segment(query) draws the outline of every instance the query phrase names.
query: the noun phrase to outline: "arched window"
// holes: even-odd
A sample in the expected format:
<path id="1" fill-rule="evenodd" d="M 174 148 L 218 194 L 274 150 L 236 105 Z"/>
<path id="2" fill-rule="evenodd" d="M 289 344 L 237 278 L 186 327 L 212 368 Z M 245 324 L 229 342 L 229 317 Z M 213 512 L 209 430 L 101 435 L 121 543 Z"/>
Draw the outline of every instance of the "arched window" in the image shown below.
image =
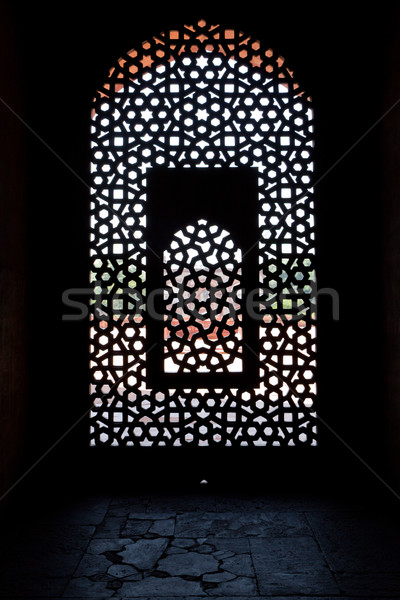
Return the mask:
<path id="1" fill-rule="evenodd" d="M 201 22 L 160 33 L 119 59 L 95 97 L 92 120 L 92 279 L 95 293 L 91 325 L 91 365 L 92 381 L 91 444 L 117 445 L 275 445 L 316 444 L 315 383 L 315 312 L 314 229 L 312 187 L 313 114 L 310 101 L 281 56 L 240 30 Z"/>
<path id="2" fill-rule="evenodd" d="M 187 372 L 212 373 L 243 372 L 242 347 L 242 315 L 241 300 L 235 292 L 236 288 L 240 291 L 241 277 L 241 251 L 235 245 L 228 232 L 215 225 L 209 225 L 204 219 L 176 233 L 172 242 L 163 257 L 166 295 L 166 308 L 164 336 L 164 372 L 169 373 Z"/>

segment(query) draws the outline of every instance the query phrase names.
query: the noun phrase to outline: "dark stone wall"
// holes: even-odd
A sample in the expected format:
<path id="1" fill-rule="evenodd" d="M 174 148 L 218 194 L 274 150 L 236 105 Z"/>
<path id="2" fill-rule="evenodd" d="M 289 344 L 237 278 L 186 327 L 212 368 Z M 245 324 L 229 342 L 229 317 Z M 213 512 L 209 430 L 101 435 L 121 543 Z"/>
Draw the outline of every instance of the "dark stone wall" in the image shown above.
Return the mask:
<path id="1" fill-rule="evenodd" d="M 384 306 L 382 321 L 384 332 L 385 388 L 384 416 L 385 428 L 385 455 L 388 474 L 394 485 L 400 486 L 400 40 L 393 30 L 393 34 L 388 38 L 391 40 L 385 57 L 386 67 L 386 75 L 383 111 L 391 109 L 382 121 L 381 156 L 383 205 L 384 209 L 383 278 Z M 400 16 L 397 10 L 397 23 Z"/>
<path id="2" fill-rule="evenodd" d="M 6 103 L 21 116 L 24 112 L 21 85 L 21 69 L 16 52 L 16 42 L 12 14 L 4 5 L 0 5 L 0 132 L 0 181 L 1 191 L 0 214 L 0 470 L 0 498 L 17 479 L 21 466 L 26 427 L 27 389 L 26 364 L 27 326 L 26 301 L 26 183 L 24 177 L 26 164 L 25 141 L 25 132 L 22 124 L 3 103 Z"/>

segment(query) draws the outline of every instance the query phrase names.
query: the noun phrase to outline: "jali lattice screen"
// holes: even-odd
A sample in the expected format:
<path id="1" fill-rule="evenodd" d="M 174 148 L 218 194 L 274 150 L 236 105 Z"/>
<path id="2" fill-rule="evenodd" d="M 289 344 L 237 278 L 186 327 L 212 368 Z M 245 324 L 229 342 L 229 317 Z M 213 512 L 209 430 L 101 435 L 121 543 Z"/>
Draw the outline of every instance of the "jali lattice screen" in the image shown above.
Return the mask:
<path id="1" fill-rule="evenodd" d="M 237 29 L 201 22 L 164 31 L 119 59 L 95 97 L 91 125 L 92 162 L 91 251 L 94 296 L 90 327 L 92 395 L 90 438 L 91 445 L 316 445 L 315 381 L 316 359 L 314 228 L 312 190 L 313 113 L 310 100 L 280 56 L 257 40 Z M 158 169 L 177 170 L 187 169 L 189 173 L 247 170 L 256 176 L 256 235 L 236 239 L 227 222 L 203 217 L 194 202 L 191 217 L 171 235 L 161 252 L 155 250 L 154 234 L 147 212 L 149 178 L 157 178 Z M 164 284 L 161 301 L 162 340 L 150 336 L 148 265 L 159 261 Z M 246 258 L 252 251 L 258 280 L 253 290 L 241 289 Z M 257 337 L 246 337 L 244 316 L 249 309 L 247 298 L 249 290 Z M 163 359 L 160 378 L 148 375 L 153 352 Z M 227 215 L 236 209 L 223 193 L 220 200 Z M 244 375 L 251 360 L 255 377 L 251 381 Z"/>

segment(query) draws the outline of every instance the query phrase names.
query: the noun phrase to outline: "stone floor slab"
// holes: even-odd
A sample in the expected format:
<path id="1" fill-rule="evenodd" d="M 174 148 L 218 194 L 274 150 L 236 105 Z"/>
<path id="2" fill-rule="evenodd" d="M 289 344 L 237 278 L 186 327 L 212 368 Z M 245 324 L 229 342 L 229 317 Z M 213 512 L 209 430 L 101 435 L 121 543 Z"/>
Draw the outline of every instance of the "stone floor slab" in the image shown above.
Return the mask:
<path id="1" fill-rule="evenodd" d="M 122 551 L 127 544 L 132 544 L 132 539 L 126 538 L 115 537 L 113 538 L 102 538 L 92 539 L 89 544 L 86 550 L 86 554 L 91 554 L 98 555 L 102 554 L 106 552 L 118 552 Z"/>
<path id="2" fill-rule="evenodd" d="M 217 512 L 223 513 L 227 511 L 240 512 L 244 511 L 251 512 L 263 511 L 270 512 L 299 512 L 310 511 L 314 512 L 343 510 L 349 507 L 349 498 L 334 497 L 328 494 L 309 493 L 303 492 L 295 493 L 286 493 L 272 490 L 266 495 L 241 494 L 237 493 L 229 494 L 218 493 L 215 498 Z M 350 504 L 357 510 L 362 507 L 362 503 L 353 501 Z"/>
<path id="3" fill-rule="evenodd" d="M 340 590 L 328 568 L 315 570 L 308 573 L 302 572 L 303 573 L 268 572 L 256 569 L 258 588 L 261 594 L 269 596 L 284 595 L 308 595 L 320 594 L 325 596 L 331 594 L 340 595 Z"/>
<path id="4" fill-rule="evenodd" d="M 188 550 L 184 548 L 180 548 L 175 546 L 170 546 L 170 547 L 166 549 L 165 554 L 166 556 L 170 556 L 178 554 L 184 554 L 188 552 Z"/>
<path id="5" fill-rule="evenodd" d="M 128 516 L 129 519 L 141 519 L 154 521 L 157 520 L 162 520 L 166 519 L 175 518 L 176 514 L 176 511 L 156 512 L 152 510 L 149 510 L 144 512 L 136 511 L 130 512 Z"/>
<path id="6" fill-rule="evenodd" d="M 335 571 L 349 573 L 400 573 L 400 517 L 391 515 L 388 517 L 380 513 L 374 514 L 363 512 L 346 511 L 333 514 L 329 512 L 311 514 L 308 518 L 318 541 L 326 557 L 331 568 Z"/>
<path id="7" fill-rule="evenodd" d="M 113 564 L 108 568 L 107 573 L 112 576 L 117 578 L 121 578 L 127 580 L 138 580 L 142 578 L 140 572 L 134 567 L 130 565 L 121 564 L 115 563 L 117 564 Z"/>
<path id="8" fill-rule="evenodd" d="M 310 537 L 299 537 L 277 538 L 263 538 L 249 539 L 254 564 L 257 574 L 277 572 L 294 573 L 306 573 L 310 572 L 314 569 L 322 569 L 327 566 L 324 558 L 315 540 Z"/>
<path id="9" fill-rule="evenodd" d="M 130 512 L 138 512 L 145 513 L 147 510 L 149 502 L 149 496 L 145 495 L 141 495 L 135 496 L 118 496 L 111 498 L 108 511 L 108 516 L 123 516 L 127 517 Z"/>
<path id="10" fill-rule="evenodd" d="M 229 552 L 235 554 L 245 554 L 250 552 L 250 548 L 249 539 L 245 537 L 228 538 L 216 537 L 210 536 L 204 540 L 204 544 L 205 543 L 214 547 L 216 552 Z"/>
<path id="11" fill-rule="evenodd" d="M 107 516 L 102 523 L 97 526 L 94 536 L 96 538 L 109 538 L 118 536 L 125 525 L 126 521 L 126 517 L 113 517 Z"/>
<path id="12" fill-rule="evenodd" d="M 212 573 L 208 573 L 204 575 L 203 574 L 202 580 L 203 582 L 212 583 L 221 583 L 235 579 L 236 576 L 232 573 L 226 571 L 222 571 L 220 572 Z"/>
<path id="13" fill-rule="evenodd" d="M 237 577 L 236 579 L 218 584 L 215 588 L 207 589 L 207 593 L 211 596 L 231 596 L 243 598 L 256 595 L 257 593 L 257 587 L 255 579 L 247 577 Z"/>
<path id="14" fill-rule="evenodd" d="M 99 574 L 106 573 L 108 569 L 112 564 L 105 556 L 85 553 L 80 562 L 75 572 L 74 573 L 74 577 L 88 577 Z"/>
<path id="15" fill-rule="evenodd" d="M 175 531 L 175 518 L 169 518 L 167 519 L 158 519 L 154 521 L 149 531 L 149 533 L 168 537 L 173 536 Z"/>
<path id="16" fill-rule="evenodd" d="M 212 556 L 192 551 L 185 554 L 179 554 L 171 555 L 158 561 L 158 569 L 161 571 L 166 572 L 173 576 L 180 576 L 184 575 L 189 576 L 200 576 L 206 573 L 212 573 L 218 570 L 219 562 Z"/>
<path id="17" fill-rule="evenodd" d="M 400 516 L 379 514 L 336 506 L 296 497 L 275 505 L 276 498 L 257 497 L 239 498 L 224 496 L 150 496 L 146 497 L 92 499 L 94 513 L 90 516 L 90 503 L 76 501 L 71 507 L 72 513 L 63 520 L 63 508 L 41 515 L 31 523 L 15 523 L 11 537 L 0 539 L 2 558 L 0 562 L 0 599 L 71 600 L 122 598 L 126 600 L 200 600 L 206 597 L 242 600 L 295 600 L 311 598 L 315 600 L 378 600 L 400 598 Z M 147 562 L 142 570 L 128 560 L 134 554 Z M 124 538 L 128 525 L 132 526 L 131 535 Z M 176 521 L 176 532 L 171 527 Z"/>
<path id="18" fill-rule="evenodd" d="M 63 598 L 71 598 L 79 597 L 80 599 L 87 598 L 97 598 L 107 600 L 115 595 L 115 590 L 107 588 L 107 582 L 93 581 L 85 577 L 78 577 L 71 580 L 63 594 Z"/>
<path id="19" fill-rule="evenodd" d="M 168 544 L 168 539 L 164 538 L 158 538 L 154 539 L 141 539 L 136 542 L 126 545 L 125 548 L 119 555 L 124 563 L 131 564 L 136 568 L 142 570 L 148 570 L 152 569 L 165 550 Z"/>
<path id="20" fill-rule="evenodd" d="M 195 581 L 188 581 L 178 577 L 159 578 L 151 576 L 137 582 L 129 582 L 123 583 L 122 587 L 116 592 L 116 597 L 128 597 L 147 596 L 151 597 L 164 595 L 182 599 L 186 596 L 206 596 L 201 587 L 199 582 Z"/>
<path id="21" fill-rule="evenodd" d="M 236 575 L 236 576 L 255 577 L 252 558 L 250 554 L 239 554 L 237 555 L 226 559 L 222 561 L 221 565 L 221 569 L 227 571 Z"/>
<path id="22" fill-rule="evenodd" d="M 210 513 L 186 512 L 177 516 L 176 521 L 175 535 L 178 537 L 189 538 L 205 537 L 216 532 L 213 527 L 216 517 L 215 513 Z"/>
<path id="23" fill-rule="evenodd" d="M 234 513 L 227 512 L 223 514 L 202 513 L 200 516 L 196 513 L 187 513 L 177 516 L 176 523 L 176 535 L 186 537 L 212 536 L 217 537 L 240 537 L 251 536 L 258 537 L 275 536 L 279 537 L 288 536 L 311 536 L 312 532 L 303 514 L 299 513 L 268 512 Z"/>
<path id="24" fill-rule="evenodd" d="M 147 533 L 150 529 L 153 523 L 152 520 L 140 519 L 128 519 L 124 527 L 121 532 L 121 535 L 127 537 L 134 537 L 143 535 Z"/>
<path id="25" fill-rule="evenodd" d="M 182 538 L 176 537 L 172 542 L 172 546 L 182 548 L 189 548 L 196 545 L 197 543 L 195 538 Z"/>

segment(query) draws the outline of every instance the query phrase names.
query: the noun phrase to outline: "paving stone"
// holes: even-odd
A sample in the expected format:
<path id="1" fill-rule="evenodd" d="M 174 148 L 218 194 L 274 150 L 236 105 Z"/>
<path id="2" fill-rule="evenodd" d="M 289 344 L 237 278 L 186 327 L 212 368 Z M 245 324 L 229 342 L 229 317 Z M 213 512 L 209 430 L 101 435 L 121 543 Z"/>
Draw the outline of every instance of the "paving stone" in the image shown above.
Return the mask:
<path id="1" fill-rule="evenodd" d="M 220 550 L 213 552 L 213 556 L 219 560 L 222 560 L 234 556 L 234 552 L 227 550 Z"/>
<path id="2" fill-rule="evenodd" d="M 349 506 L 349 498 L 343 499 L 332 497 L 326 494 L 318 494 L 314 492 L 297 493 L 284 493 L 277 491 L 270 490 L 267 495 L 221 494 L 217 494 L 215 499 L 217 511 L 223 513 L 227 511 L 232 512 L 256 512 L 260 511 L 273 512 L 296 512 L 330 510 L 339 510 Z"/>
<path id="3" fill-rule="evenodd" d="M 315 569 L 310 572 L 293 573 L 277 572 L 269 572 L 262 570 L 256 568 L 258 587 L 261 594 L 274 596 L 279 594 L 283 595 L 304 594 L 319 594 L 323 595 L 336 594 L 340 594 L 340 590 L 328 568 L 324 568 Z"/>
<path id="4" fill-rule="evenodd" d="M 128 499 L 112 501 L 107 511 L 107 500 L 94 505 L 94 516 L 89 515 L 90 504 L 76 502 L 73 508 L 74 514 L 63 516 L 64 507 L 41 517 L 27 527 L 17 523 L 11 540 L 1 539 L 2 559 L 0 566 L 0 599 L 5 600 L 21 598 L 31 600 L 72 600 L 120 598 L 126 600 L 198 600 L 210 597 L 228 600 L 260 600 L 272 597 L 276 600 L 327 600 L 332 598 L 344 600 L 400 599 L 400 530 L 397 516 L 354 510 L 345 510 L 341 507 L 304 500 L 271 498 L 225 499 L 224 512 L 215 511 L 210 503 L 197 504 L 194 494 L 192 498 L 172 498 L 162 506 L 153 499 L 153 506 Z M 143 576 L 132 563 L 113 563 L 102 553 L 115 552 L 122 559 L 126 549 L 150 562 L 152 568 L 166 559 L 185 560 L 213 559 L 217 566 L 214 571 L 203 572 L 203 582 L 189 580 L 200 576 L 173 573 L 163 578 L 161 565 L 157 575 Z M 179 522 L 180 531 L 170 545 L 166 534 L 161 535 L 161 543 L 165 546 L 157 551 L 155 560 L 145 552 L 133 550 L 134 542 L 128 537 L 120 538 L 120 531 L 124 531 L 128 516 L 142 529 L 159 521 L 161 527 L 170 520 Z M 257 578 L 246 576 L 251 546 Z M 109 589 L 112 582 L 122 585 L 121 589 Z M 142 539 L 138 542 L 152 543 L 158 540 Z M 294 518 L 287 516 L 291 510 Z"/>
<path id="5" fill-rule="evenodd" d="M 312 532 L 303 514 L 291 512 L 258 512 L 253 514 L 249 513 L 242 514 L 228 513 L 224 514 L 215 525 L 216 529 L 215 535 L 221 534 L 234 536 L 237 535 L 242 537 L 247 536 L 254 536 L 258 537 L 275 536 L 281 537 L 286 536 L 299 536 L 312 535 Z"/>
<path id="6" fill-rule="evenodd" d="M 114 538 L 119 536 L 121 530 L 125 524 L 126 519 L 123 517 L 109 517 L 107 516 L 101 524 L 97 526 L 94 535 L 95 538 Z"/>
<path id="7" fill-rule="evenodd" d="M 186 596 L 205 596 L 206 594 L 202 589 L 199 582 L 195 581 L 188 581 L 178 577 L 159 578 L 151 576 L 137 582 L 124 582 L 119 590 L 116 591 L 115 596 L 125 598 L 143 596 L 152 598 L 157 595 L 162 596 L 170 596 L 174 598 L 178 597 L 182 600 Z"/>
<path id="8" fill-rule="evenodd" d="M 63 594 L 64 598 L 72 598 L 76 597 L 81 598 L 100 598 L 103 600 L 114 597 L 115 590 L 107 588 L 107 582 L 93 581 L 85 577 L 71 578 L 71 580 Z"/>
<path id="9" fill-rule="evenodd" d="M 213 573 L 203 575 L 202 580 L 205 582 L 215 583 L 219 583 L 229 581 L 233 579 L 237 576 L 232 573 L 229 573 L 225 571 L 221 571 L 223 572 Z"/>
<path id="10" fill-rule="evenodd" d="M 312 536 L 312 532 L 303 514 L 299 513 L 257 512 L 255 513 L 229 513 L 221 514 L 205 513 L 201 514 L 193 513 L 187 513 L 177 516 L 176 525 L 176 535 L 186 537 L 237 537 L 254 536 L 258 537 L 275 536 L 279 537 L 288 536 Z"/>
<path id="11" fill-rule="evenodd" d="M 315 540 L 309 537 L 295 537 L 291 538 L 279 538 L 251 539 L 250 544 L 254 565 L 257 576 L 262 573 L 276 572 L 295 573 L 306 573 L 311 571 L 316 568 L 324 568 L 326 565 L 325 559 L 321 553 Z"/>
<path id="12" fill-rule="evenodd" d="M 172 546 L 168 548 L 167 549 L 165 552 L 166 555 L 170 555 L 183 554 L 188 552 L 188 549 Z"/>
<path id="13" fill-rule="evenodd" d="M 154 521 L 157 520 L 163 520 L 171 518 L 175 518 L 176 514 L 175 512 L 171 512 L 167 513 L 163 512 L 145 511 L 147 512 L 130 512 L 128 518 L 131 519 L 141 519 Z"/>
<path id="14" fill-rule="evenodd" d="M 141 573 L 137 569 L 131 565 L 121 564 L 112 564 L 108 569 L 108 574 L 112 575 L 113 577 L 131 579 L 141 579 L 142 577 Z"/>
<path id="15" fill-rule="evenodd" d="M 82 576 L 86 577 L 97 574 L 106 573 L 111 563 L 105 556 L 101 555 L 90 554 L 86 553 L 83 557 L 74 573 L 74 577 Z"/>
<path id="16" fill-rule="evenodd" d="M 136 511 L 140 513 L 145 513 L 147 509 L 149 501 L 149 497 L 140 495 L 138 496 L 116 497 L 112 498 L 109 505 L 108 514 L 110 516 L 128 516 L 129 513 Z"/>
<path id="17" fill-rule="evenodd" d="M 190 512 L 191 513 L 185 513 L 177 516 L 176 523 L 175 535 L 186 538 L 191 538 L 206 537 L 214 532 L 213 525 L 216 517 L 215 514 Z"/>
<path id="18" fill-rule="evenodd" d="M 118 506 L 112 506 L 108 508 L 107 512 L 107 516 L 111 518 L 127 518 L 130 510 L 128 507 Z"/>
<path id="19" fill-rule="evenodd" d="M 193 551 L 185 554 L 174 555 L 165 557 L 159 561 L 159 570 L 164 571 L 172 575 L 177 575 L 200 576 L 206 573 L 213 572 L 218 570 L 218 561 L 210 555 L 202 554 Z"/>
<path id="20" fill-rule="evenodd" d="M 226 559 L 221 563 L 221 568 L 234 574 L 239 576 L 255 577 L 251 556 L 247 554 L 241 554 L 227 559 Z"/>
<path id="21" fill-rule="evenodd" d="M 187 548 L 195 545 L 196 544 L 196 540 L 195 539 L 187 538 L 176 538 L 172 541 L 172 545 L 178 547 L 183 548 Z"/>
<path id="22" fill-rule="evenodd" d="M 152 524 L 151 520 L 128 519 L 125 526 L 121 532 L 121 535 L 126 537 L 133 536 L 140 536 L 146 534 L 149 530 Z"/>
<path id="23" fill-rule="evenodd" d="M 131 506 L 121 505 L 110 505 L 107 511 L 107 516 L 110 517 L 122 517 L 127 518 L 132 508 Z"/>
<path id="24" fill-rule="evenodd" d="M 214 588 L 207 589 L 207 593 L 212 596 L 218 596 L 225 597 L 226 595 L 237 596 L 242 598 L 250 596 L 258 596 L 258 592 L 255 579 L 244 577 L 238 577 L 233 580 L 220 583 Z"/>
<path id="25" fill-rule="evenodd" d="M 204 554 L 212 553 L 214 549 L 214 547 L 208 544 L 202 544 L 196 547 L 196 552 L 201 553 L 206 553 Z"/>
<path id="26" fill-rule="evenodd" d="M 310 522 L 332 570 L 341 572 L 354 573 L 400 573 L 400 525 L 399 518 L 388 518 L 384 515 L 349 511 L 332 514 L 326 512 L 309 515 Z"/>
<path id="27" fill-rule="evenodd" d="M 168 519 L 161 519 L 155 520 L 152 526 L 148 532 L 162 536 L 173 536 L 175 529 L 175 519 L 170 518 Z"/>
<path id="28" fill-rule="evenodd" d="M 243 554 L 250 553 L 250 548 L 249 539 L 245 537 L 230 538 L 212 537 L 210 536 L 205 542 L 215 547 L 215 551 L 226 551 L 231 552 L 235 554 Z"/>
<path id="29" fill-rule="evenodd" d="M 119 553 L 122 558 L 123 562 L 130 564 L 141 570 L 149 570 L 153 568 L 160 557 L 162 555 L 168 544 L 168 539 L 162 538 L 156 539 L 142 539 L 130 544 L 126 545 L 125 550 Z"/>
<path id="30" fill-rule="evenodd" d="M 305 594 L 332 593 L 338 593 L 339 589 L 332 574 L 328 569 L 324 559 L 314 539 L 308 537 L 302 538 L 294 537 L 292 538 L 282 538 L 254 539 L 250 540 L 253 561 L 260 592 L 264 594 L 290 594 L 301 593 Z"/>
<path id="31" fill-rule="evenodd" d="M 133 542 L 130 538 L 118 538 L 102 538 L 92 539 L 89 544 L 86 550 L 86 554 L 90 554 L 99 555 L 105 552 L 119 552 L 123 550 L 124 546 Z"/>

